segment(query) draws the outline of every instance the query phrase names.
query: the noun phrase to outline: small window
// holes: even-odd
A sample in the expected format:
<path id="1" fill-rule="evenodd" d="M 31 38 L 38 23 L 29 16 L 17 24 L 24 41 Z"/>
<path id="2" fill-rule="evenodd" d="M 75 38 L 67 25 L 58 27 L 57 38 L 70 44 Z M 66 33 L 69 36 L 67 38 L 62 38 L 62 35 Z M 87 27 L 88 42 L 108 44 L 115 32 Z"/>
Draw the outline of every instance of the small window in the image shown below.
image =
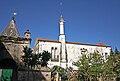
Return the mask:
<path id="1" fill-rule="evenodd" d="M 59 61 L 59 57 L 57 53 L 57 47 L 51 47 L 51 49 L 52 59 L 50 60 L 55 61 Z"/>
<path id="2" fill-rule="evenodd" d="M 55 47 L 50 48 L 53 50 L 54 48 Z"/>
<path id="3" fill-rule="evenodd" d="M 54 49 L 55 55 L 54 56 L 56 61 L 57 59 L 57 47 L 55 47 L 55 51 Z"/>
<path id="4" fill-rule="evenodd" d="M 54 47 L 51 48 L 52 60 L 54 59 Z"/>
<path id="5" fill-rule="evenodd" d="M 105 58 L 109 57 L 108 56 L 108 53 L 105 53 Z"/>
<path id="6" fill-rule="evenodd" d="M 55 47 L 55 50 L 57 50 L 57 47 Z"/>
<path id="7" fill-rule="evenodd" d="M 103 57 L 103 52 L 102 55 Z"/>

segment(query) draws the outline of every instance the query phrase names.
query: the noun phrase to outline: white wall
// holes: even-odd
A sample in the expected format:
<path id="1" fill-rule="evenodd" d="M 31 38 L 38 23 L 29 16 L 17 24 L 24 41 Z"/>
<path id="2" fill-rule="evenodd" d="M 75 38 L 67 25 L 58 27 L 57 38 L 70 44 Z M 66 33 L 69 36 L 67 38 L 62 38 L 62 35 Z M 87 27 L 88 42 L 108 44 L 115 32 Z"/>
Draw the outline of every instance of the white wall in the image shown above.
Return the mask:
<path id="1" fill-rule="evenodd" d="M 78 60 L 81 55 L 81 49 L 83 48 L 87 49 L 88 54 L 89 53 L 92 53 L 96 50 L 100 52 L 101 55 L 102 53 L 105 57 L 105 53 L 107 53 L 109 56 L 111 47 L 105 47 L 99 46 L 85 45 L 71 44 L 67 43 L 66 46 L 67 54 L 68 64 L 67 62 L 68 66 L 69 67 L 73 67 L 74 69 L 78 69 L 76 67 L 72 65 L 72 63 Z M 57 48 L 56 52 L 59 56 L 60 54 L 60 48 L 61 44 L 56 42 L 49 42 L 39 41 L 37 46 L 36 47 L 38 46 L 39 51 L 38 52 L 40 53 L 44 51 L 45 50 L 51 53 L 51 49 L 52 47 Z M 60 61 L 58 62 L 49 61 L 49 65 L 47 66 L 52 67 L 55 65 L 61 65 L 61 66 L 65 68 L 65 64 L 64 63 L 62 64 L 63 63 L 60 64 Z"/>
<path id="2" fill-rule="evenodd" d="M 107 47 L 93 46 L 84 45 L 70 44 L 66 44 L 67 49 L 68 63 L 68 67 L 74 67 L 74 69 L 78 69 L 76 67 L 72 65 L 72 63 L 77 61 L 81 55 L 81 49 L 83 48 L 87 49 L 86 55 L 88 53 L 92 53 L 96 50 L 100 52 L 99 53 L 104 55 L 105 56 L 105 52 L 106 53 L 109 55 L 110 55 L 110 51 L 111 47 Z M 104 58 L 105 58 L 105 57 L 104 57 Z"/>

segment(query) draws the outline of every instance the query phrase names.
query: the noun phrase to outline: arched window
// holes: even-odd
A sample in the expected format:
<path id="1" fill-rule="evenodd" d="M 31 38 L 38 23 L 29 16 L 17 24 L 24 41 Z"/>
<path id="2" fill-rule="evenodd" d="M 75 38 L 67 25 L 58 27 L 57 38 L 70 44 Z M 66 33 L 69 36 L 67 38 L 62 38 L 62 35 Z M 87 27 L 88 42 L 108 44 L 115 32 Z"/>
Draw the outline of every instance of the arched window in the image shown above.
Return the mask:
<path id="1" fill-rule="evenodd" d="M 51 49 L 52 59 L 50 60 L 55 61 L 59 61 L 59 57 L 57 51 L 57 47 L 51 47 Z"/>
<path id="2" fill-rule="evenodd" d="M 55 60 L 57 60 L 57 48 L 56 46 L 54 52 L 55 50 Z"/>
<path id="3" fill-rule="evenodd" d="M 54 60 L 54 47 L 51 47 L 51 48 L 52 60 Z"/>

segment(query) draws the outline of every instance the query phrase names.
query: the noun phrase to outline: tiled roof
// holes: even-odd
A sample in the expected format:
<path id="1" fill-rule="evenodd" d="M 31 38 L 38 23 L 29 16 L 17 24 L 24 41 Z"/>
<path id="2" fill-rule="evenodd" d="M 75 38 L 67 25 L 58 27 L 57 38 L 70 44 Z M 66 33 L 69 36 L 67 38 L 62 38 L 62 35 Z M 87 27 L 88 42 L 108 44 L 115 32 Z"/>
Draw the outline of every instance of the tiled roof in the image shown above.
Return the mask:
<path id="1" fill-rule="evenodd" d="M 110 47 L 112 46 L 108 46 L 102 43 L 96 44 L 89 44 L 77 42 L 65 42 L 71 44 L 72 44 L 85 45 L 89 46 L 93 46 L 106 47 Z"/>
<path id="2" fill-rule="evenodd" d="M 52 40 L 44 38 L 36 38 L 35 45 L 34 43 L 34 48 L 35 48 L 38 42 L 38 41 L 51 42 L 61 43 L 57 40 Z"/>
<path id="3" fill-rule="evenodd" d="M 35 40 L 40 41 L 50 42 L 54 42 L 61 43 L 57 40 L 53 40 L 42 38 L 38 38 Z"/>
<path id="4" fill-rule="evenodd" d="M 106 44 L 105 44 L 101 42 L 96 45 L 102 46 L 106 46 Z"/>
<path id="5" fill-rule="evenodd" d="M 93 46 L 106 47 L 110 47 L 112 46 L 107 46 L 103 43 L 95 44 L 89 44 L 77 42 L 68 42 L 66 41 L 67 44 L 73 44 L 82 45 Z M 36 41 L 40 41 L 49 42 L 55 42 L 60 43 L 59 40 L 53 40 L 42 38 L 37 38 Z"/>

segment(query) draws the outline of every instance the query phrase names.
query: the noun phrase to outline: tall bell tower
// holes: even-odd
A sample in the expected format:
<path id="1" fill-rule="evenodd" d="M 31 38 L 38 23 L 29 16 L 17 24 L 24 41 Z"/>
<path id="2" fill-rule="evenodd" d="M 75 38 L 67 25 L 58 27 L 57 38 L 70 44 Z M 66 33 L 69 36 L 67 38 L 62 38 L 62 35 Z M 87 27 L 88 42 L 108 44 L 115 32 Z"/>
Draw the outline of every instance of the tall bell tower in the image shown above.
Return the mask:
<path id="1" fill-rule="evenodd" d="M 59 40 L 61 43 L 61 62 L 67 63 L 66 62 L 66 51 L 65 53 L 66 49 L 65 44 L 65 40 L 64 27 L 64 22 L 65 22 L 62 16 L 61 15 L 59 23 L 60 25 L 60 31 Z"/>

